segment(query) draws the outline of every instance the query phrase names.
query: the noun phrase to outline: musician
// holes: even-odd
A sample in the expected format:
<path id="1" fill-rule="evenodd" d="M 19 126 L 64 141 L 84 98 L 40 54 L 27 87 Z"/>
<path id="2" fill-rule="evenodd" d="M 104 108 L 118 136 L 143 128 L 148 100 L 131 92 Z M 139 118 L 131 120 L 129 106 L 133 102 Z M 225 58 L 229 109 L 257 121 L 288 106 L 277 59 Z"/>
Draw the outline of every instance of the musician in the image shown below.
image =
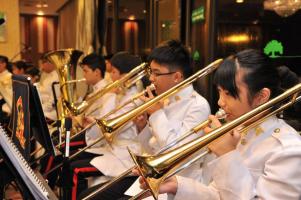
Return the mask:
<path id="1" fill-rule="evenodd" d="M 133 165 L 133 164 L 126 148 L 128 146 L 137 150 L 141 147 L 135 139 L 137 136 L 137 130 L 135 125 L 133 122 L 129 122 L 117 135 L 111 146 L 104 144 L 95 148 L 95 145 L 86 151 L 92 153 L 102 156 L 87 157 L 76 160 L 71 163 L 70 170 L 71 175 L 69 178 L 69 184 L 73 182 L 72 189 L 72 199 L 76 199 L 77 196 L 82 190 L 87 188 L 87 182 L 84 178 L 91 176 L 99 176 L 103 175 L 108 176 L 116 176 L 128 168 Z M 132 55 L 127 52 L 119 52 L 112 57 L 111 62 L 112 66 L 111 77 L 113 81 L 117 81 L 129 72 L 135 67 L 141 64 L 141 60 L 139 57 Z M 114 101 L 116 107 L 123 104 L 129 100 L 136 94 L 138 93 L 137 87 L 134 85 L 128 89 L 124 88 L 117 88 L 115 91 L 115 97 Z M 111 118 L 122 114 L 134 108 L 136 104 L 130 103 L 108 117 Z M 94 133 L 100 137 L 101 133 L 100 130 Z M 101 114 L 98 118 L 102 116 Z"/>
<path id="2" fill-rule="evenodd" d="M 170 199 L 208 199 L 212 200 L 217 199 L 284 199 L 297 200 L 301 198 L 301 139 L 297 132 L 282 120 L 272 116 L 254 128 L 248 129 L 246 133 L 240 134 L 236 131 L 231 132 L 216 140 L 209 145 L 209 149 L 218 157 L 209 164 L 213 181 L 207 186 L 194 180 L 178 176 L 171 178 L 161 185 L 160 190 L 161 193 L 169 193 Z M 279 75 L 276 68 L 269 64 L 268 59 L 265 55 L 258 51 L 254 50 L 245 50 L 229 57 L 223 62 L 216 72 L 215 79 L 219 95 L 218 105 L 227 112 L 227 121 L 233 120 L 247 112 L 266 102 L 280 93 L 280 81 L 287 81 L 284 79 L 279 79 Z M 213 121 L 213 126 L 220 126 L 219 121 L 213 116 L 209 116 Z M 146 186 L 141 178 L 142 187 Z M 209 126 L 206 131 L 210 131 Z"/>
<path id="3" fill-rule="evenodd" d="M 48 121 L 53 121 L 57 120 L 56 106 L 54 100 L 54 96 L 52 88 L 53 83 L 60 81 L 59 80 L 58 74 L 57 74 L 55 65 L 50 62 L 46 57 L 45 53 L 40 59 L 40 64 L 41 76 L 40 81 L 36 84 L 39 94 L 42 106 L 45 116 L 46 117 Z M 58 92 L 57 97 L 61 96 L 60 95 L 58 90 L 57 89 Z"/>
<path id="4" fill-rule="evenodd" d="M 138 139 L 144 150 L 140 153 L 146 153 L 151 154 L 155 153 L 160 149 L 192 128 L 200 122 L 208 118 L 210 112 L 210 108 L 208 102 L 194 90 L 192 85 L 188 85 L 188 86 L 169 98 L 163 102 L 159 102 L 151 107 L 147 111 L 147 115 L 138 116 L 135 121 L 139 132 Z M 150 81 L 156 86 L 156 94 L 159 95 L 176 85 L 191 75 L 191 61 L 189 52 L 179 41 L 171 40 L 160 45 L 153 50 L 149 57 L 150 66 L 152 71 L 150 78 Z M 136 179 L 136 177 L 127 177 L 110 188 L 102 193 L 95 196 L 93 199 L 117 199 L 123 196 L 125 192 Z M 187 171 L 183 174 L 190 177 L 199 178 L 198 173 Z M 148 101 L 155 97 L 148 89 L 148 97 L 145 97 L 141 100 Z M 187 140 L 201 136 L 190 136 Z M 148 120 L 145 116 L 149 115 Z M 82 195 L 87 195 L 88 192 Z"/>
<path id="5" fill-rule="evenodd" d="M 87 100 L 91 96 L 100 91 L 107 86 L 110 82 L 103 77 L 106 72 L 106 66 L 104 58 L 94 53 L 93 53 L 86 56 L 83 60 L 81 64 L 86 82 L 88 85 L 92 86 L 93 90 L 91 94 L 87 96 Z M 92 104 L 85 113 L 85 118 L 86 122 L 84 122 L 84 126 L 94 121 L 94 118 L 99 118 L 103 116 L 115 108 L 116 104 L 115 100 L 116 96 L 113 92 L 108 92 Z M 90 129 L 86 131 L 85 136 L 85 140 L 87 145 L 91 144 L 94 141 L 99 138 L 99 128 L 95 125 Z"/>
<path id="6" fill-rule="evenodd" d="M 9 116 L 11 112 L 12 102 L 12 77 L 11 79 L 12 74 L 7 70 L 9 64 L 8 59 L 6 56 L 0 55 L 0 110 L 1 122 L 4 123 L 8 123 L 9 120 L 8 117 Z"/>

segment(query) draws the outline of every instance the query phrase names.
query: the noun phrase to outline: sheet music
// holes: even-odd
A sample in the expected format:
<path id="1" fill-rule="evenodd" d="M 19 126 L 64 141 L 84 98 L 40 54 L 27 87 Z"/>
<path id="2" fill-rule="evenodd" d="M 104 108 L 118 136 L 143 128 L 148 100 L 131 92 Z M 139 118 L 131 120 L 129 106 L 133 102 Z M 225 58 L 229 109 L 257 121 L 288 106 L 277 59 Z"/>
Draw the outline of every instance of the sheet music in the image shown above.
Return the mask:
<path id="1" fill-rule="evenodd" d="M 36 199 L 47 200 L 49 199 L 47 190 L 46 189 L 41 181 L 36 175 L 27 162 L 21 154 L 15 145 L 2 128 L 0 125 L 0 143 L 3 149 L 18 172 L 18 173 L 22 178 L 23 180 L 27 185 L 30 191 L 34 197 Z"/>

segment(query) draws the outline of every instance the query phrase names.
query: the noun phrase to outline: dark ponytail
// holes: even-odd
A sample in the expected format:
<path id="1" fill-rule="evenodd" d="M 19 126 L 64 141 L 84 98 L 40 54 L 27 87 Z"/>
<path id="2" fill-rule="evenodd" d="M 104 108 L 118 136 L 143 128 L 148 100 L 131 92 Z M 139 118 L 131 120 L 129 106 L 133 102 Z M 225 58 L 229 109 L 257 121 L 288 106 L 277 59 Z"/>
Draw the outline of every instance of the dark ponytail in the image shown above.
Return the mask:
<path id="1" fill-rule="evenodd" d="M 278 116 L 283 119 L 289 124 L 297 130 L 300 131 L 301 129 L 301 104 L 299 101 L 292 106 L 287 109 L 282 113 Z M 299 79 L 298 75 L 285 66 L 281 66 L 277 68 L 278 70 L 280 81 L 281 81 L 280 86 L 283 91 L 284 91 L 292 87 L 300 82 Z"/>

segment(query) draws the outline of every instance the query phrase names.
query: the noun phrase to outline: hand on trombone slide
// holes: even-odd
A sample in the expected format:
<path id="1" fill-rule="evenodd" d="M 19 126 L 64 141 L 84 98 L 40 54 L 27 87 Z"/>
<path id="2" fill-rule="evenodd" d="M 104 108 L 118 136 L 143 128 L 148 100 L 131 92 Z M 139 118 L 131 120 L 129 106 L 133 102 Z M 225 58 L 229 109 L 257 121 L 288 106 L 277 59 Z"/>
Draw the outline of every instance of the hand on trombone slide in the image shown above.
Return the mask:
<path id="1" fill-rule="evenodd" d="M 240 139 L 240 134 L 238 131 L 238 129 L 236 129 L 228 133 L 215 140 L 208 145 L 208 149 L 218 157 L 223 155 L 235 149 Z M 209 133 L 213 130 L 217 128 L 222 126 L 222 125 L 219 119 L 214 115 L 210 115 L 208 119 L 212 122 L 204 129 L 205 134 Z"/>
<path id="2" fill-rule="evenodd" d="M 154 98 L 155 96 L 155 95 L 151 87 L 148 86 L 146 89 L 147 92 L 145 96 L 140 96 L 142 97 L 138 98 L 144 102 L 147 102 Z M 148 114 L 150 115 L 158 110 L 162 109 L 164 104 L 163 103 L 162 99 L 161 101 L 159 101 L 151 106 L 147 111 Z"/>
<path id="3" fill-rule="evenodd" d="M 142 130 L 143 130 L 146 125 L 148 120 L 148 116 L 146 112 L 142 113 L 144 114 L 138 115 L 135 119 L 134 117 L 133 121 L 137 128 L 139 134 Z"/>
<path id="4" fill-rule="evenodd" d="M 160 186 L 159 193 L 162 194 L 167 193 L 172 194 L 176 194 L 178 186 L 178 184 L 176 176 L 172 176 L 172 177 L 165 179 L 163 183 Z M 147 190 L 148 188 L 145 179 L 141 176 L 139 178 L 140 188 L 144 190 Z M 137 169 L 133 169 L 132 172 L 132 174 L 136 175 L 140 175 L 138 170 Z M 145 196 L 140 197 L 140 199 L 147 198 L 145 197 L 151 196 L 151 193 L 149 192 L 144 195 Z"/>

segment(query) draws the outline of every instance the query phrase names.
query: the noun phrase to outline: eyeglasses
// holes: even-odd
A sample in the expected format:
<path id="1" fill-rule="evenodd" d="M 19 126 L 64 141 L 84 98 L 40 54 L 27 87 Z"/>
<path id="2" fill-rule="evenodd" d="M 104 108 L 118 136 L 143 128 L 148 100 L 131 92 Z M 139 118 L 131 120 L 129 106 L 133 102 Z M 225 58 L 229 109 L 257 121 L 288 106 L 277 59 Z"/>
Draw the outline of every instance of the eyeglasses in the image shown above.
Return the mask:
<path id="1" fill-rule="evenodd" d="M 150 70 L 150 75 L 157 77 L 165 75 L 169 75 L 175 73 L 177 73 L 175 72 L 177 71 L 164 73 L 154 72 Z"/>

